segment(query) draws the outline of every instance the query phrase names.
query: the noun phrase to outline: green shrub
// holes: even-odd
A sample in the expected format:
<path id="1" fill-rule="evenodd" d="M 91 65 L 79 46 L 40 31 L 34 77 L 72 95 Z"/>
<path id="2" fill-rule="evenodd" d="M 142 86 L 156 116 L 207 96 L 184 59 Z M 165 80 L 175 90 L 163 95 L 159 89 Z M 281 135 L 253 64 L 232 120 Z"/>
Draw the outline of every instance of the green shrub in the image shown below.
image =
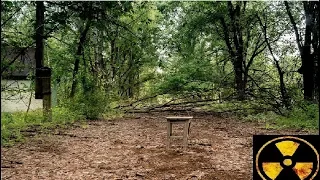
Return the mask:
<path id="1" fill-rule="evenodd" d="M 299 105 L 294 106 L 292 110 L 288 112 L 287 111 L 287 116 L 283 117 L 280 117 L 277 122 L 285 126 L 293 127 L 298 128 L 313 129 L 317 129 L 319 128 L 319 124 L 318 122 L 319 118 L 319 114 L 318 105 L 316 104 L 308 104 L 304 103 Z"/>
<path id="2" fill-rule="evenodd" d="M 98 91 L 93 91 L 85 94 L 78 94 L 71 100 L 70 100 L 63 105 L 72 111 L 82 115 L 87 119 L 91 119 L 92 120 L 100 118 L 104 112 L 108 109 L 109 109 L 108 103 L 108 99 L 105 94 Z"/>
<path id="3" fill-rule="evenodd" d="M 108 120 L 109 120 L 122 117 L 124 116 L 124 112 L 120 110 L 114 109 L 109 109 L 104 113 L 103 114 L 103 119 Z"/>
<path id="4" fill-rule="evenodd" d="M 71 124 L 75 122 L 77 120 L 81 120 L 85 118 L 80 114 L 79 115 L 76 111 L 72 111 L 65 107 L 57 107 L 53 109 L 52 118 L 53 124 L 63 124 L 61 125 L 67 124 Z"/>
<path id="5" fill-rule="evenodd" d="M 41 125 L 43 122 L 43 113 L 42 109 L 38 109 L 38 110 L 31 111 L 27 114 L 24 112 L 22 112 L 26 123 L 27 124 L 30 126 L 31 125 Z"/>
<path id="6" fill-rule="evenodd" d="M 297 105 L 293 106 L 292 110 L 286 112 L 284 116 L 279 115 L 272 112 L 270 112 L 254 114 L 249 115 L 243 118 L 244 120 L 253 121 L 263 122 L 266 123 L 266 126 L 270 127 L 270 124 L 272 124 L 273 128 L 292 128 L 303 129 L 312 130 L 319 129 L 319 122 L 318 124 L 319 116 L 318 105 L 316 104 L 309 104 L 304 103 Z"/>
<path id="7" fill-rule="evenodd" d="M 27 126 L 26 121 L 25 123 L 23 112 L 11 113 L 7 113 L 3 112 L 5 113 L 1 113 L 1 145 L 6 144 L 11 144 L 15 141 L 18 141 L 22 139 L 22 136 L 20 131 L 26 128 Z"/>

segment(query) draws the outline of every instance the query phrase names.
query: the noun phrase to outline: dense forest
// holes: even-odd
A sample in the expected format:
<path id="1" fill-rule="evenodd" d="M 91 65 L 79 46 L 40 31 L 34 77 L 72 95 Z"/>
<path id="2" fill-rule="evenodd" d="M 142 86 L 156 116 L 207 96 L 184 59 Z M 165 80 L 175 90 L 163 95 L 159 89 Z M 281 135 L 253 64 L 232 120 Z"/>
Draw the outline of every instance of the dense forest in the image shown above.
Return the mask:
<path id="1" fill-rule="evenodd" d="M 294 2 L 290 1 L 236 2 L 176 2 L 120 1 L 106 2 L 48 1 L 44 2 L 14 1 L 1 1 L 1 76 L 3 81 L 13 70 L 21 68 L 20 55 L 30 48 L 35 48 L 36 64 L 26 78 L 32 82 L 29 88 L 11 88 L 2 82 L 1 91 L 14 95 L 23 92 L 31 92 L 33 100 L 36 87 L 36 68 L 47 67 L 51 68 L 51 89 L 56 89 L 56 102 L 52 108 L 52 120 L 44 121 L 41 110 L 32 110 L 25 112 L 1 112 L 1 145 L 5 144 L 22 138 L 29 127 L 48 128 L 69 124 L 79 120 L 86 120 L 104 119 L 129 113 L 164 111 L 186 111 L 190 113 L 197 111 L 209 112 L 231 116 L 243 120 L 265 122 L 266 128 L 292 127 L 303 129 L 318 129 L 319 79 L 319 2 L 313 1 Z M 19 49 L 16 56 L 8 55 L 7 48 Z"/>

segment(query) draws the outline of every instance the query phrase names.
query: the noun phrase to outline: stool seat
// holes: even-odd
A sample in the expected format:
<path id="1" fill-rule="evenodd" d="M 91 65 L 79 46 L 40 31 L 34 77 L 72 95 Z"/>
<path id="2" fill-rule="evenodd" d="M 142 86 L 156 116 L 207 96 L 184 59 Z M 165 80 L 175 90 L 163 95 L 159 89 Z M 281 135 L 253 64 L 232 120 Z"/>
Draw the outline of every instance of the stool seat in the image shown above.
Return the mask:
<path id="1" fill-rule="evenodd" d="M 194 117 L 190 116 L 185 117 L 181 116 L 175 116 L 177 117 L 171 116 L 173 117 L 166 117 L 167 121 L 167 149 L 169 149 L 171 140 L 173 138 L 183 138 L 184 149 L 186 150 L 188 143 L 187 141 L 188 139 L 190 129 L 191 119 Z M 172 124 L 184 124 L 183 136 L 172 136 Z"/>
<path id="2" fill-rule="evenodd" d="M 192 119 L 194 117 L 166 117 L 167 121 L 174 122 L 180 121 L 184 122 Z"/>

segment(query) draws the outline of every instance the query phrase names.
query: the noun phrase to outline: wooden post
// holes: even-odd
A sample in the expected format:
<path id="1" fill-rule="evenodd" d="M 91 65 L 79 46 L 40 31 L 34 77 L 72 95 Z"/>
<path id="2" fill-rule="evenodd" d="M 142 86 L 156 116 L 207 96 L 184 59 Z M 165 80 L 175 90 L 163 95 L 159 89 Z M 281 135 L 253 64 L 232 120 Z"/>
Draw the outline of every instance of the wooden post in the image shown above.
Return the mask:
<path id="1" fill-rule="evenodd" d="M 44 120 L 47 121 L 51 121 L 52 119 L 51 99 L 51 69 L 47 67 L 44 67 L 37 69 L 37 73 L 36 77 L 39 78 L 42 83 L 42 88 L 43 106 L 43 110 Z"/>
<path id="2" fill-rule="evenodd" d="M 170 147 L 171 138 L 170 140 L 170 138 L 172 134 L 172 126 L 171 122 L 168 121 L 167 124 L 167 151 Z"/>
<path id="3" fill-rule="evenodd" d="M 184 145 L 183 149 L 186 150 L 188 145 L 188 139 L 189 125 L 189 121 L 191 120 L 187 120 L 184 124 L 184 128 L 183 133 L 184 133 L 183 136 L 183 147 Z"/>
<path id="4" fill-rule="evenodd" d="M 45 73 L 42 80 L 43 90 L 43 109 L 44 117 L 46 121 L 51 121 L 52 119 L 51 99 L 51 69 L 47 67 L 43 67 L 45 68 Z"/>

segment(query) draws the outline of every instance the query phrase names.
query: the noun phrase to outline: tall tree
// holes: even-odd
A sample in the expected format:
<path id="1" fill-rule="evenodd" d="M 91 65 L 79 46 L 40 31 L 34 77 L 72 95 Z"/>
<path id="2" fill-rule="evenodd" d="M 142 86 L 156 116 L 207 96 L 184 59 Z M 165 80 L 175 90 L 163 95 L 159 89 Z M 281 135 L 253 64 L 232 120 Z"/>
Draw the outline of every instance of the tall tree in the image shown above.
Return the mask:
<path id="1" fill-rule="evenodd" d="M 303 77 L 304 100 L 313 100 L 315 97 L 315 87 L 316 83 L 315 78 L 320 76 L 315 74 L 316 60 L 319 59 L 319 17 L 319 2 L 312 1 L 308 2 L 302 2 L 303 6 L 305 22 L 304 35 L 304 39 L 300 34 L 297 24 L 292 12 L 291 7 L 286 0 L 284 3 L 293 29 L 295 33 L 296 38 L 296 42 L 299 50 L 302 64 L 298 71 Z"/>
<path id="2" fill-rule="evenodd" d="M 77 81 L 77 77 L 76 77 L 78 73 L 79 69 L 80 61 L 80 59 L 84 52 L 84 44 L 86 40 L 87 35 L 90 27 L 91 20 L 92 19 L 88 18 L 86 23 L 85 24 L 84 28 L 80 28 L 80 39 L 78 45 L 76 54 L 75 59 L 73 73 L 72 79 L 73 79 L 71 88 L 70 97 L 74 97 L 74 96 L 76 92 Z M 90 17 L 89 13 L 88 16 Z"/>
<path id="3" fill-rule="evenodd" d="M 239 100 L 243 100 L 245 97 L 245 91 L 247 87 L 248 80 L 250 67 L 252 64 L 256 56 L 263 52 L 266 47 L 265 40 L 260 40 L 262 33 L 258 33 L 254 27 L 257 25 L 257 19 L 253 12 L 251 12 L 255 10 L 247 6 L 247 2 L 237 2 L 234 5 L 231 1 L 227 3 L 228 11 L 228 17 L 220 16 L 220 22 L 223 28 L 223 37 L 229 53 L 233 66 L 235 74 L 235 84 Z M 249 45 L 256 41 L 253 46 Z M 249 55 L 249 51 L 252 51 L 251 56 Z"/>
<path id="4" fill-rule="evenodd" d="M 266 46 L 265 40 L 261 40 L 262 34 L 257 27 L 258 21 L 255 14 L 260 12 L 253 2 L 237 2 L 210 2 L 195 3 L 187 7 L 184 13 L 186 13 L 182 25 L 188 28 L 188 33 L 193 32 L 204 33 L 214 38 L 210 44 L 216 44 L 216 46 L 212 46 L 212 49 L 221 53 L 221 49 L 228 54 L 228 60 L 232 63 L 234 74 L 234 85 L 238 99 L 240 100 L 244 100 L 246 96 L 247 85 L 250 78 L 250 69 L 255 59 L 265 50 Z M 197 35 L 192 37 L 188 36 L 188 38 L 193 38 L 186 44 L 195 44 Z M 257 6 L 263 8 L 264 4 Z"/>
<path id="5" fill-rule="evenodd" d="M 35 52 L 36 66 L 36 71 L 37 71 L 44 66 L 44 19 L 45 9 L 44 2 L 42 1 L 37 1 L 36 4 L 36 17 L 35 32 L 36 48 Z M 36 80 L 35 87 L 35 98 L 38 99 L 36 98 L 42 99 L 42 81 L 40 77 L 39 76 Z"/>

